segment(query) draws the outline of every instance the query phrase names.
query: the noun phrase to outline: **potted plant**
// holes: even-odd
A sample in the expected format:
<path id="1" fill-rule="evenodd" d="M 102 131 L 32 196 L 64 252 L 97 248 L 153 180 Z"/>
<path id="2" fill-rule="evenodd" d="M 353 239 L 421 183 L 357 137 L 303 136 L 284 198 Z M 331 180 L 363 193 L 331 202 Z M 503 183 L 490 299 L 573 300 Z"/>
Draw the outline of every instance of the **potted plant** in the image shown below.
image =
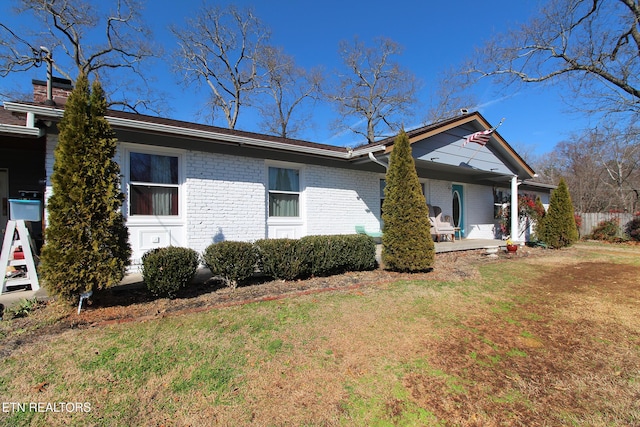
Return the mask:
<path id="1" fill-rule="evenodd" d="M 509 238 L 506 242 L 506 247 L 508 252 L 510 253 L 514 253 L 517 251 L 518 247 L 518 245 L 513 243 L 514 242 L 510 239 Z"/>

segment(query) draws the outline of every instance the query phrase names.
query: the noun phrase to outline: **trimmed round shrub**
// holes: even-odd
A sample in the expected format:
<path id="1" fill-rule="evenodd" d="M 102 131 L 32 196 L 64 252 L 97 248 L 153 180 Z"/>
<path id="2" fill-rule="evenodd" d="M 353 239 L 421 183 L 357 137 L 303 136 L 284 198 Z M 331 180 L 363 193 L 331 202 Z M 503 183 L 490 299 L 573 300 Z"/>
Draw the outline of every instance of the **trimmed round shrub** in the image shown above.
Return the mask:
<path id="1" fill-rule="evenodd" d="M 309 277 L 309 272 L 308 251 L 310 247 L 305 241 L 283 238 L 281 239 L 262 239 L 255 242 L 259 258 L 259 264 L 261 269 L 264 274 L 275 279 L 291 280 L 299 278 Z"/>
<path id="2" fill-rule="evenodd" d="M 619 233 L 620 231 L 617 219 L 611 219 L 609 220 L 602 221 L 592 230 L 591 238 L 595 240 L 608 241 L 614 241 L 619 239 Z"/>
<path id="3" fill-rule="evenodd" d="M 640 216 L 636 216 L 630 221 L 626 224 L 625 228 L 625 232 L 629 237 L 631 240 L 640 241 Z"/>
<path id="4" fill-rule="evenodd" d="M 144 282 L 149 290 L 156 296 L 165 296 L 174 299 L 178 291 L 188 285 L 195 275 L 200 260 L 199 255 L 195 250 L 189 248 L 177 247 L 164 247 L 154 249 L 149 251 L 143 255 L 142 260 L 143 267 L 142 272 Z"/>
<path id="5" fill-rule="evenodd" d="M 243 281 L 251 277 L 255 270 L 257 262 L 257 251 L 253 244 L 245 242 L 227 241 L 213 244 L 205 249 L 203 256 L 204 263 L 211 271 L 214 276 L 218 276 L 222 278 L 228 286 L 235 289 L 238 283 Z"/>

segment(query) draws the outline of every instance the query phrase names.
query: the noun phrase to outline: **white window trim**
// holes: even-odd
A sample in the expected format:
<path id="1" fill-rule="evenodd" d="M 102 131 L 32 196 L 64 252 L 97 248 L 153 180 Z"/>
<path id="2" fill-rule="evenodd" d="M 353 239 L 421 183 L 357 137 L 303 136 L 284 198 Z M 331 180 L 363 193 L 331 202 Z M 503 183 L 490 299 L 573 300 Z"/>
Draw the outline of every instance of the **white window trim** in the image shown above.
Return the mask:
<path id="1" fill-rule="evenodd" d="M 305 165 L 297 163 L 284 162 L 278 161 L 265 161 L 265 187 L 266 193 L 265 202 L 265 215 L 267 219 L 267 225 L 291 225 L 302 226 L 305 224 L 306 212 L 306 203 L 305 190 L 306 186 L 305 175 Z M 299 203 L 298 212 L 299 216 L 295 217 L 271 217 L 269 214 L 269 167 L 279 168 L 294 169 L 299 170 L 299 191 L 297 192 L 278 191 L 279 194 L 299 194 Z"/>
<path id="2" fill-rule="evenodd" d="M 122 155 L 123 163 L 121 171 L 124 177 L 124 186 L 125 200 L 123 205 L 125 209 L 127 223 L 133 225 L 163 224 L 170 225 L 182 225 L 186 219 L 186 211 L 187 201 L 185 172 L 186 170 L 186 151 L 184 150 L 152 146 L 130 143 L 122 143 Z M 178 187 L 178 216 L 131 215 L 129 201 L 131 184 L 141 184 L 149 186 L 168 187 Z M 131 182 L 130 177 L 130 152 L 146 154 L 152 154 L 178 157 L 178 184 L 165 184 L 143 183 Z"/>

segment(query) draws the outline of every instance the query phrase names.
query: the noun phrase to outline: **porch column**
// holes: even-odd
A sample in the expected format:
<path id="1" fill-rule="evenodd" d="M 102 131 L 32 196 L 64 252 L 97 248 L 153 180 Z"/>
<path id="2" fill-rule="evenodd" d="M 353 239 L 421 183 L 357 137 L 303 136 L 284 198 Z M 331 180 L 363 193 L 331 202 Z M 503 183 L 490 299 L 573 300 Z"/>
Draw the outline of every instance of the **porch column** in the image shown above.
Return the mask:
<path id="1" fill-rule="evenodd" d="M 511 206 L 510 213 L 511 231 L 510 238 L 514 243 L 518 241 L 520 235 L 519 230 L 518 207 L 518 181 L 517 176 L 513 176 L 511 180 Z"/>

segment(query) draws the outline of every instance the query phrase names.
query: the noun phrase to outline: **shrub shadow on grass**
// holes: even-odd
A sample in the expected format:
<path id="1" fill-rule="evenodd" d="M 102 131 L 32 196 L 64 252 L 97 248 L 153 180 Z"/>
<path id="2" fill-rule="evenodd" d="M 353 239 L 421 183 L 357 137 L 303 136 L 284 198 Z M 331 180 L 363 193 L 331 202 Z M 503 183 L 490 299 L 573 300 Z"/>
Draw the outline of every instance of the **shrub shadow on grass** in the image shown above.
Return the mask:
<path id="1" fill-rule="evenodd" d="M 238 284 L 236 290 L 230 289 L 223 279 L 212 276 L 208 270 L 199 270 L 189 285 L 179 290 L 174 298 L 168 298 L 164 296 L 156 296 L 150 291 L 142 280 L 124 284 L 96 292 L 86 309 L 99 308 L 106 308 L 119 306 L 123 307 L 163 300 L 173 301 L 173 305 L 180 306 L 188 302 L 193 308 L 203 304 L 198 304 L 196 300 L 202 296 L 219 293 L 224 294 L 231 294 L 243 288 L 262 285 L 272 281 L 267 276 L 255 277 Z"/>

